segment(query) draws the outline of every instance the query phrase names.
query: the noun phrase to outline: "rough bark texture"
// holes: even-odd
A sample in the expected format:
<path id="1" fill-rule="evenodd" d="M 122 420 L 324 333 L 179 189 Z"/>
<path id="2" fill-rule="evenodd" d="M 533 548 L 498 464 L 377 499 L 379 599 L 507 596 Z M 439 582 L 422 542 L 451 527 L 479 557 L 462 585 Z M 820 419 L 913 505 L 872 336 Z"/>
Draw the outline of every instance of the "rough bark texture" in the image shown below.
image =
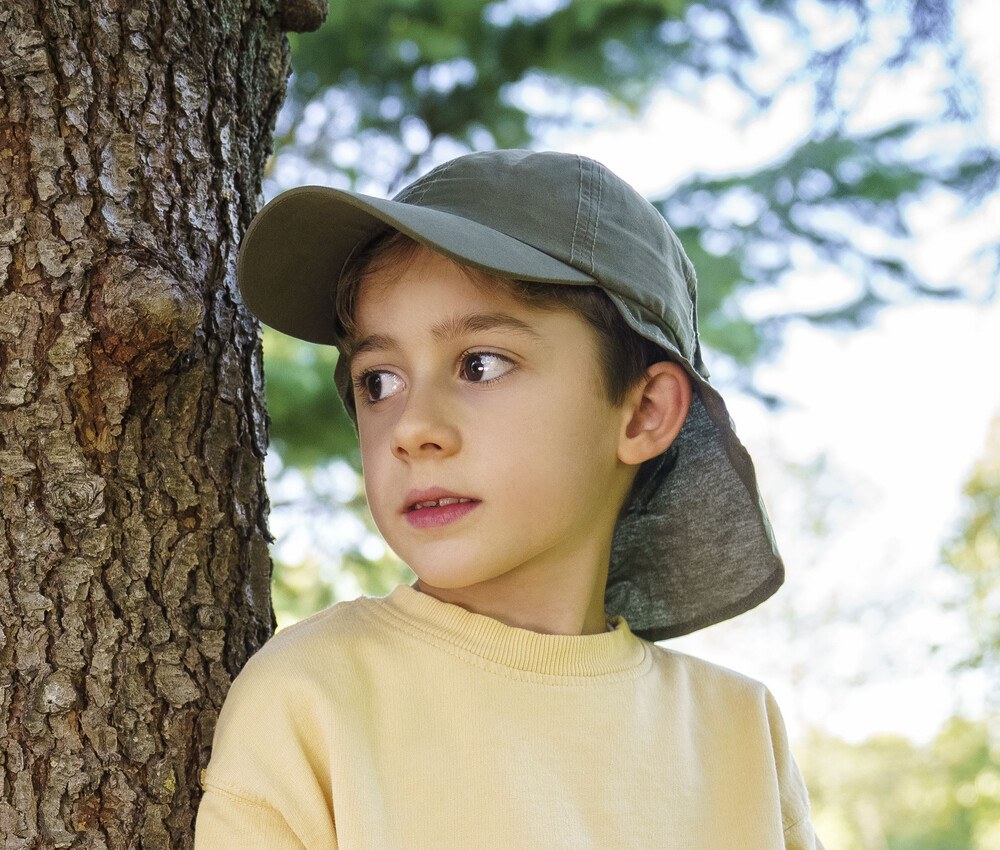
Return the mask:
<path id="1" fill-rule="evenodd" d="M 275 113 L 284 94 L 289 59 L 281 5 L 263 0 L 16 0 L 0 3 L 0 569 L 0 848 L 183 848 L 192 844 L 193 822 L 218 709 L 236 671 L 272 632 L 263 461 L 266 443 L 259 340 L 235 289 L 236 242 L 255 211 Z"/>

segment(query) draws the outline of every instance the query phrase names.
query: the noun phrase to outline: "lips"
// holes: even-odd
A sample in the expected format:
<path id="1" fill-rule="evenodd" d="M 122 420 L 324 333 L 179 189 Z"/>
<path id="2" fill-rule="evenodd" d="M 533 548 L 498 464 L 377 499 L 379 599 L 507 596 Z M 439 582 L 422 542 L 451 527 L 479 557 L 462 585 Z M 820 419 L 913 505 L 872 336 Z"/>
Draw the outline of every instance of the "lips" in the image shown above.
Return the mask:
<path id="1" fill-rule="evenodd" d="M 465 496 L 438 488 L 431 488 L 423 490 L 411 490 L 406 496 L 402 512 L 410 525 L 417 528 L 436 527 L 452 523 L 472 512 L 481 502 L 473 497 Z"/>

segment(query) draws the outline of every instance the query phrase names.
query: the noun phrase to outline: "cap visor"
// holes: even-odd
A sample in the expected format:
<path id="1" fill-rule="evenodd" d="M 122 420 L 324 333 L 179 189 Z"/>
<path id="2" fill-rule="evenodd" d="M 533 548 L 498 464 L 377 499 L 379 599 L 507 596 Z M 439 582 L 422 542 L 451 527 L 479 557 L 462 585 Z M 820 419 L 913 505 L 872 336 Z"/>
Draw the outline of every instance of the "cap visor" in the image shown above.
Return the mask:
<path id="1" fill-rule="evenodd" d="M 242 242 L 238 262 L 238 282 L 245 304 L 259 319 L 275 329 L 310 342 L 336 344 L 334 329 L 335 284 L 351 254 L 381 231 L 392 228 L 461 263 L 510 278 L 544 282 L 583 285 L 595 283 L 592 277 L 502 232 L 445 210 L 377 198 L 327 187 L 309 186 L 287 191 L 268 203 L 252 222 Z"/>

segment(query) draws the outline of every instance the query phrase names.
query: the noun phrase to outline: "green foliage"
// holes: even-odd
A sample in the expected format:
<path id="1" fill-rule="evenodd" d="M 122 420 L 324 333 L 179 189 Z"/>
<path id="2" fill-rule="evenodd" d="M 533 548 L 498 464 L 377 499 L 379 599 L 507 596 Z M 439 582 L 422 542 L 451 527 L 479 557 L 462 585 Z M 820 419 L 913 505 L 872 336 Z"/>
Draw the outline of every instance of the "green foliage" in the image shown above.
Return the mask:
<path id="1" fill-rule="evenodd" d="M 480 147 L 484 129 L 497 147 L 526 146 L 532 138 L 528 112 L 516 104 L 510 89 L 532 74 L 599 90 L 632 109 L 637 108 L 655 80 L 683 53 L 687 65 L 707 65 L 701 50 L 688 43 L 676 44 L 661 37 L 658 28 L 666 21 L 680 19 L 690 0 L 585 0 L 564 4 L 549 13 L 518 13 L 513 4 L 470 0 L 377 0 L 361 4 L 332 1 L 326 24 L 314 34 L 293 37 L 296 75 L 291 93 L 294 102 L 303 104 L 332 88 L 348 94 L 356 116 L 349 131 L 356 136 L 374 130 L 401 139 L 405 122 L 420 122 L 430 139 L 447 136 Z"/>
<path id="2" fill-rule="evenodd" d="M 878 309 L 890 303 L 893 289 L 947 299 L 962 295 L 956 287 L 932 288 L 923 283 L 902 252 L 865 250 L 851 235 L 848 224 L 858 231 L 874 226 L 898 238 L 911 235 L 901 213 L 904 204 L 930 185 L 946 187 L 962 195 L 971 195 L 982 172 L 1000 167 L 996 153 L 976 149 L 959 161 L 938 166 L 926 165 L 920 170 L 888 158 L 885 147 L 916 131 L 909 125 L 898 125 L 880 132 L 852 137 L 837 135 L 802 143 L 778 163 L 751 174 L 718 179 L 694 177 L 657 204 L 669 221 L 684 223 L 676 229 L 699 273 L 699 309 L 705 343 L 746 366 L 767 355 L 780 338 L 780 329 L 791 320 L 805 320 L 814 324 L 857 329 L 867 323 Z M 810 311 L 785 312 L 749 323 L 731 309 L 741 293 L 777 280 L 793 268 L 792 254 L 798 248 L 837 267 L 850 269 L 856 283 L 856 294 L 838 305 Z"/>
<path id="3" fill-rule="evenodd" d="M 309 557 L 292 564 L 275 559 L 272 581 L 272 602 L 279 629 L 297 622 L 343 598 L 330 578 L 331 564 L 314 557 Z M 336 565 L 340 578 L 339 585 L 345 585 L 344 576 L 349 576 L 353 581 L 351 589 L 373 596 L 387 595 L 396 585 L 412 582 L 414 577 L 407 567 L 389 552 L 376 559 L 369 559 L 357 552 L 348 552 Z"/>
<path id="4" fill-rule="evenodd" d="M 959 532 L 945 548 L 944 559 L 964 581 L 964 591 L 958 603 L 967 614 L 977 644 L 976 653 L 966 662 L 971 667 L 985 667 L 1000 672 L 1000 414 L 992 422 L 985 450 L 964 488 L 965 504 Z"/>
<path id="5" fill-rule="evenodd" d="M 271 582 L 272 604 L 279 629 L 299 621 L 337 601 L 333 586 L 324 574 L 323 564 L 314 558 L 307 558 L 295 563 L 286 563 L 276 559 L 274 563 Z"/>
<path id="6" fill-rule="evenodd" d="M 384 595 L 399 584 L 412 582 L 416 576 L 380 541 L 365 498 L 360 473 L 339 461 L 302 470 L 286 466 L 273 471 L 269 487 L 272 498 L 272 515 L 276 516 L 290 509 L 294 511 L 296 524 L 300 529 L 309 529 L 309 546 L 293 560 L 284 557 L 281 542 L 273 551 L 272 601 L 279 628 L 300 620 L 341 599 L 353 598 L 359 594 Z"/>
<path id="7" fill-rule="evenodd" d="M 333 374 L 337 359 L 336 349 L 328 346 L 307 345 L 269 328 L 263 328 L 266 401 L 271 422 L 276 424 L 270 431 L 271 445 L 281 457 L 284 464 L 308 469 L 334 457 L 342 457 L 360 469 L 360 458 L 353 426 L 343 407 L 335 388 Z"/>
<path id="8" fill-rule="evenodd" d="M 944 850 L 999 850 L 1000 841 L 1000 745 L 988 722 L 953 718 L 930 744 L 920 747 L 905 739 L 885 736 L 854 745 L 815 731 L 797 748 L 797 758 L 811 793 L 814 825 L 827 846 L 848 850 Z"/>

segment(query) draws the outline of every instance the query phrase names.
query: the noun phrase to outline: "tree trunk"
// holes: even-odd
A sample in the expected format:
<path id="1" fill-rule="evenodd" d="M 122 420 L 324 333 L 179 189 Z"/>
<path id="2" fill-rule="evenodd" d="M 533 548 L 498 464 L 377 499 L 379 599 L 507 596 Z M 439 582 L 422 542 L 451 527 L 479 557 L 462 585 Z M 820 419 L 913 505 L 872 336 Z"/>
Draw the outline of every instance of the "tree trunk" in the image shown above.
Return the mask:
<path id="1" fill-rule="evenodd" d="M 188 848 L 218 709 L 235 673 L 272 632 L 266 498 L 262 470 L 266 433 L 259 338 L 235 288 L 235 247 L 257 206 L 261 177 L 288 71 L 288 47 L 281 30 L 317 14 L 316 2 L 263 0 L 4 0 L 0 5 L 0 689 L 0 848 Z"/>

